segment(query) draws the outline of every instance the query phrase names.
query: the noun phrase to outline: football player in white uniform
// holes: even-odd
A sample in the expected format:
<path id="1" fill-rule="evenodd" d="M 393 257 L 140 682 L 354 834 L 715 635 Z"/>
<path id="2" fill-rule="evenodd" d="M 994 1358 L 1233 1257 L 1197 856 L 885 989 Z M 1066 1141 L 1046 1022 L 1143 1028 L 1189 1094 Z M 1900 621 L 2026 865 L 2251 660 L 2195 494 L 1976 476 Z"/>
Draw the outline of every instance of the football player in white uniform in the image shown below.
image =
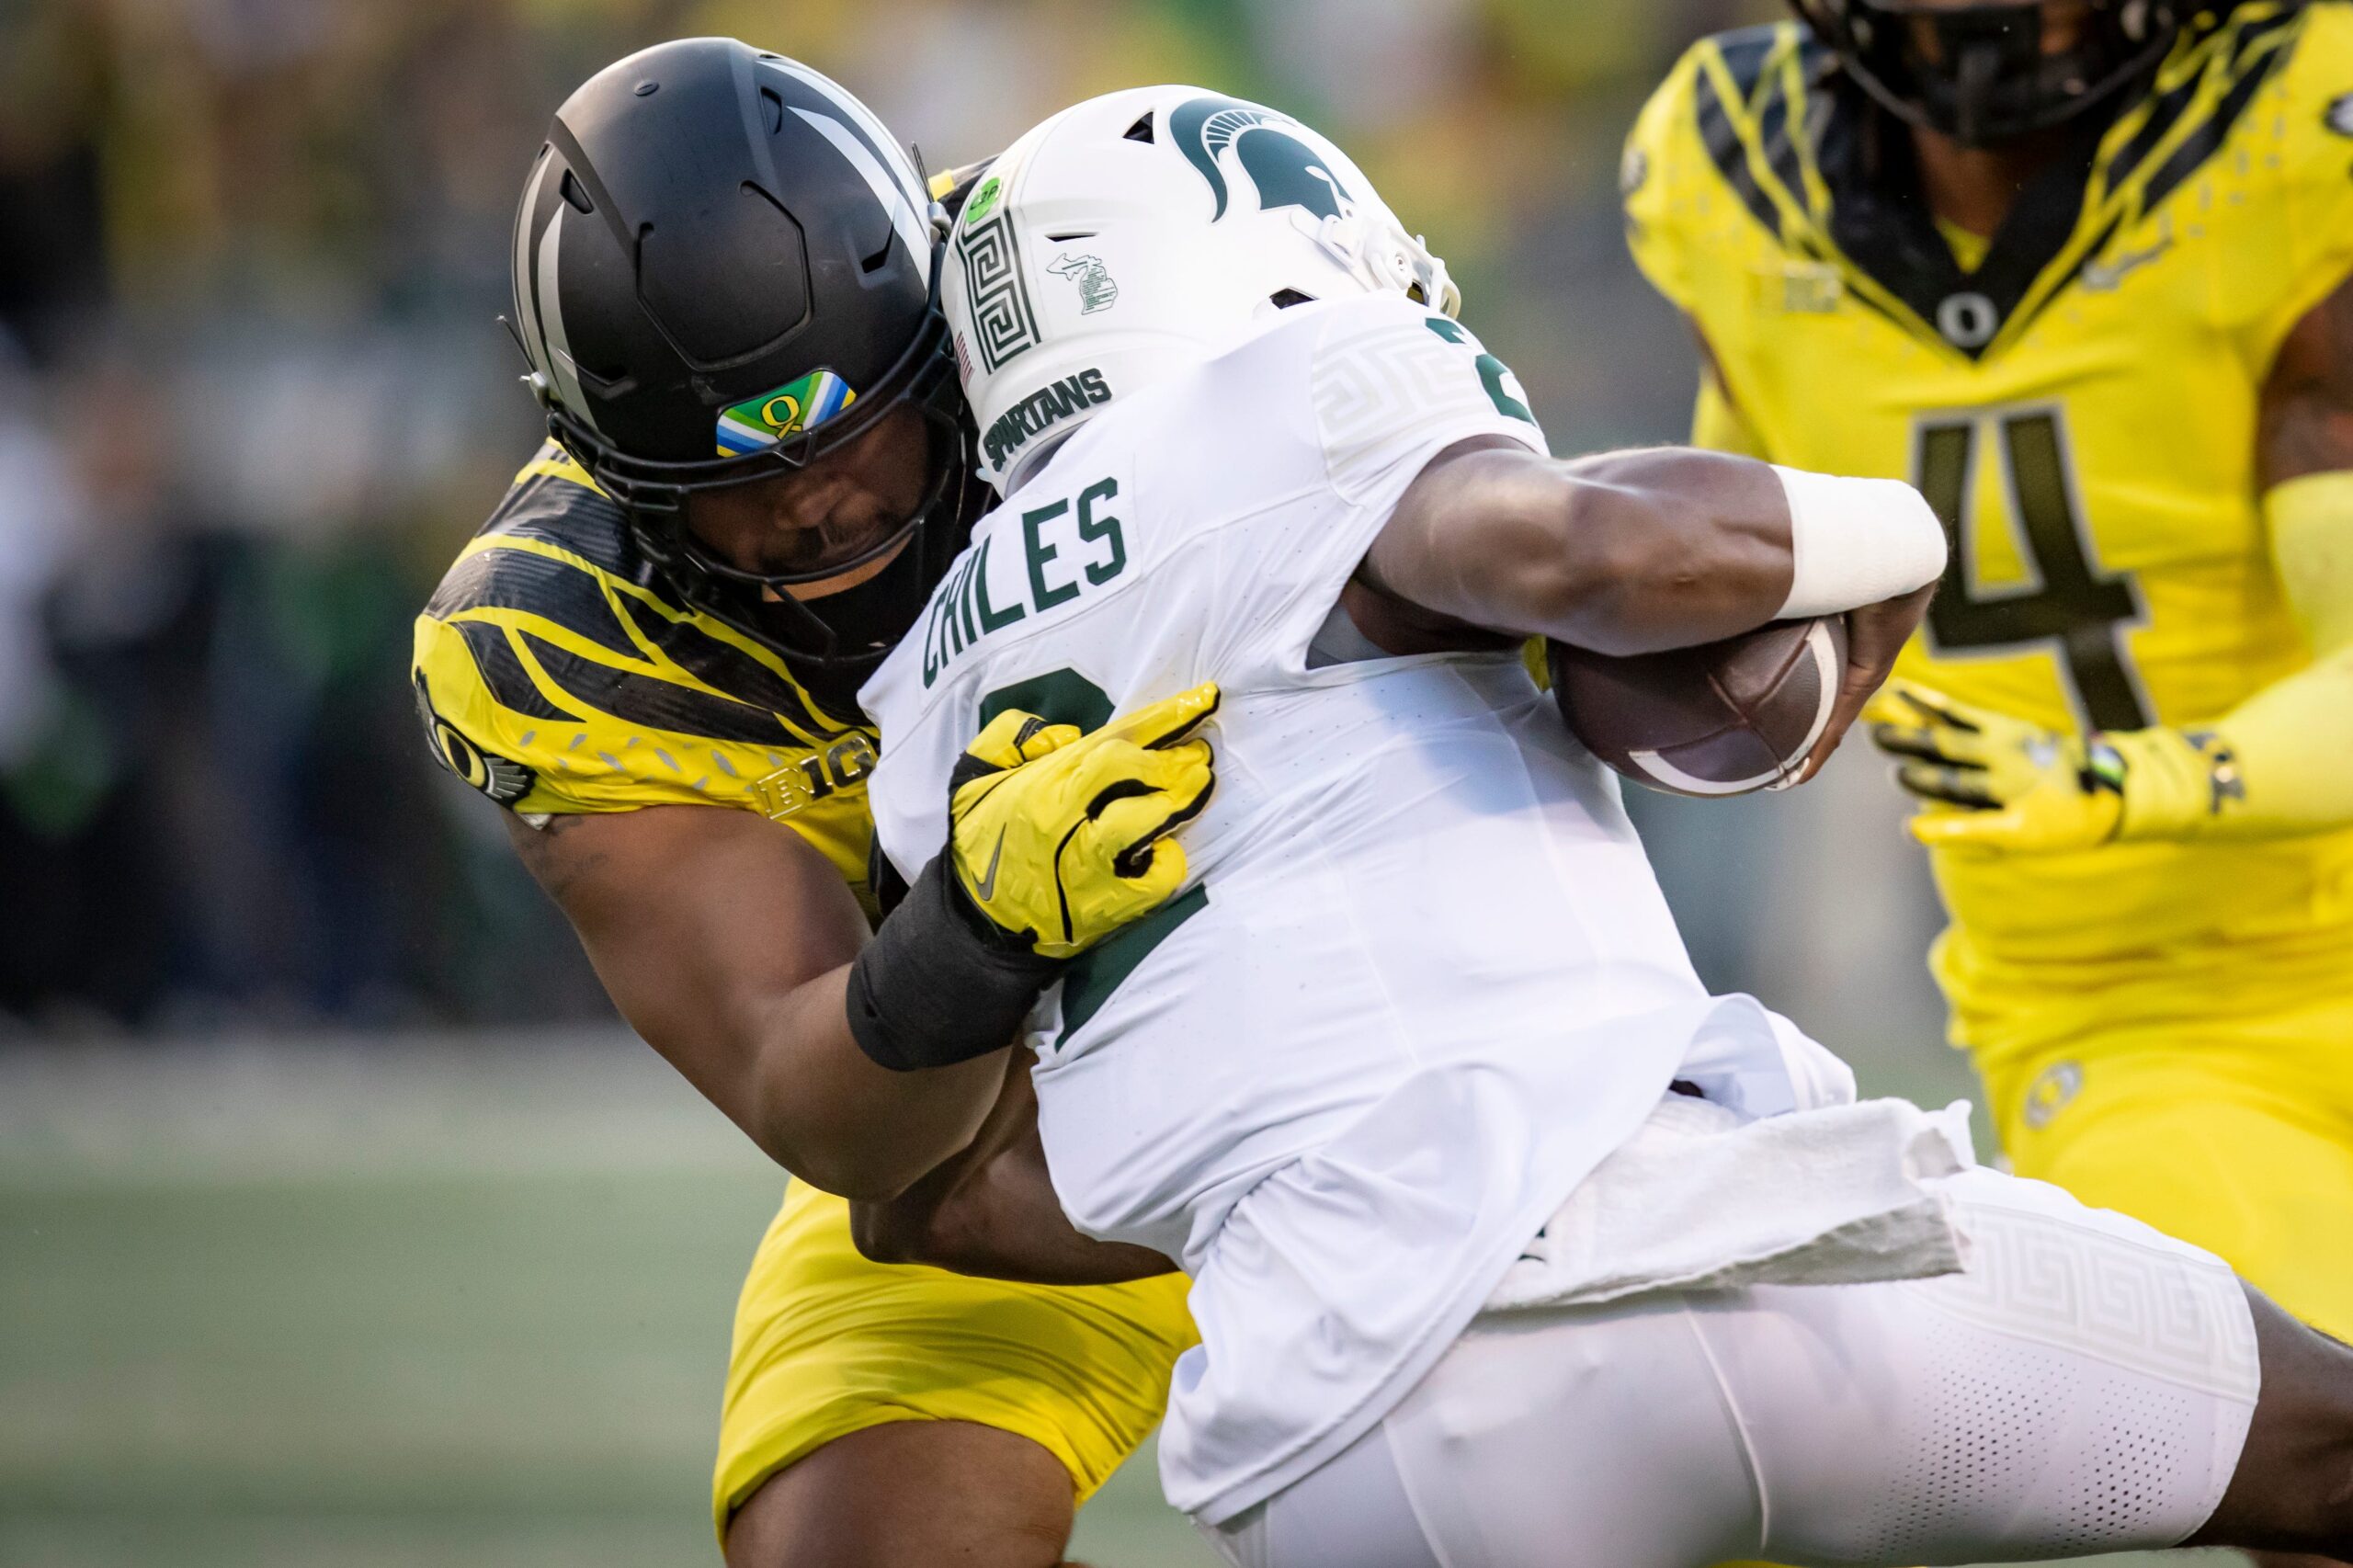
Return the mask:
<path id="1" fill-rule="evenodd" d="M 871 792 L 881 846 L 923 897 L 967 741 L 1007 709 L 1086 729 L 1188 687 L 1217 688 L 1218 792 L 1186 831 L 1188 891 L 1071 965 L 1031 1017 L 1040 1120 L 1056 1193 L 1080 1230 L 1180 1259 L 1203 1343 L 1178 1363 L 1162 1449 L 1165 1486 L 1238 1563 L 1338 1568 L 1695 1564 L 1744 1556 L 1893 1563 L 2031 1557 L 2196 1542 L 2353 1551 L 2353 1353 L 2293 1324 L 2206 1254 L 2043 1186 L 1973 1167 L 1959 1117 L 1855 1096 L 1837 1060 L 1748 997 L 1711 997 L 1695 977 L 1609 776 L 1568 734 L 1514 653 L 1533 634 L 1616 653 L 1701 643 L 1786 617 L 1848 613 L 1853 661 L 1828 747 L 1915 621 L 1945 554 L 1940 528 L 1911 489 L 1675 449 L 1554 461 L 1511 373 L 1455 320 L 1451 285 L 1336 146 L 1283 115 L 1190 87 L 1121 92 L 1069 108 L 1017 142 L 968 201 L 953 235 L 944 297 L 990 475 L 1005 497 L 860 699 L 885 738 Z"/>

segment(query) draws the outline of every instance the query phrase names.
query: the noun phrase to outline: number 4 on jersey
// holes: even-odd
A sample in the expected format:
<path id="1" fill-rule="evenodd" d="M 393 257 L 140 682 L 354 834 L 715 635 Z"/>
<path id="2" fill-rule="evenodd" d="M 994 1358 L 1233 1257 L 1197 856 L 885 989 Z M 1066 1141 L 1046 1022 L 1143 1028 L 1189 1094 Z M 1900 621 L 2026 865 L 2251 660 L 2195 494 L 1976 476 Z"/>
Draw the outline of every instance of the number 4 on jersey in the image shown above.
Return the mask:
<path id="1" fill-rule="evenodd" d="M 2140 730 L 2153 722 L 2123 646 L 2122 629 L 2144 619 L 2140 596 L 2130 575 L 2101 575 L 2092 562 L 2087 523 L 2079 514 L 2063 423 L 2058 409 L 2042 409 L 1925 416 L 1915 428 L 1915 483 L 1945 525 L 1951 547 L 1942 584 L 1929 608 L 1929 628 L 1937 651 L 1947 654 L 2053 642 L 2079 715 L 2093 728 L 2112 731 Z M 2033 585 L 2008 589 L 1983 589 L 1976 581 L 1977 540 L 1972 537 L 1971 494 L 1980 426 L 1999 430 L 2012 509 Z"/>

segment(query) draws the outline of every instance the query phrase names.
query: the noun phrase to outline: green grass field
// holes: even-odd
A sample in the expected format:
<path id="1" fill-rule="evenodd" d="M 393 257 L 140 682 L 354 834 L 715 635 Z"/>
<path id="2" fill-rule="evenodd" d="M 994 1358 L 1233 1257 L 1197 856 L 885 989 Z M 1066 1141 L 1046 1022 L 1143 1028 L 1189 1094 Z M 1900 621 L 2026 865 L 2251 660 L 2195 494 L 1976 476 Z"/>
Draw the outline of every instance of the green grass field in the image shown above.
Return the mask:
<path id="1" fill-rule="evenodd" d="M 781 1189 L 775 1171 L 645 1049 L 624 1037 L 534 1037 L 0 1053 L 0 1568 L 667 1568 L 716 1563 L 704 1499 L 734 1290 Z M 1082 1517 L 1075 1553 L 1107 1568 L 1213 1568 L 1215 1557 L 1161 1501 L 1148 1454 L 1131 1465 Z"/>
<path id="2" fill-rule="evenodd" d="M 715 1562 L 704 1499 L 733 1292 L 781 1188 L 776 1172 L 643 1048 L 624 1039 L 512 1040 L 0 1056 L 0 1563 L 9 1568 L 316 1568 L 482 1565 L 660 1568 Z M 1139 1568 L 1214 1563 L 1139 1463 L 1087 1512 L 1081 1545 L 1099 1561 Z"/>

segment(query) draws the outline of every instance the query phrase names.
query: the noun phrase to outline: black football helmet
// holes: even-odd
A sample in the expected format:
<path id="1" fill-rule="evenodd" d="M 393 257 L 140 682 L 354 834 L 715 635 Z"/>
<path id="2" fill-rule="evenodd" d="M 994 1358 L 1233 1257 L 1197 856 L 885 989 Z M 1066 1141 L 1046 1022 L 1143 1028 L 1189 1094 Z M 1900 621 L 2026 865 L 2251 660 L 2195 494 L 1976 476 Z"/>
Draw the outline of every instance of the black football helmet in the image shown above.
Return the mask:
<path id="1" fill-rule="evenodd" d="M 2178 31 L 2191 0 L 2091 0 L 2083 38 L 2069 51 L 2047 54 L 2043 48 L 2044 8 L 2040 0 L 2003 0 L 1959 6 L 1926 4 L 1921 0 L 1790 0 L 1793 8 L 1870 97 L 1900 118 L 1972 146 L 1987 145 L 2059 125 L 2105 102 L 2163 59 Z"/>
<path id="2" fill-rule="evenodd" d="M 982 508 L 970 429 L 937 290 L 945 221 L 912 162 L 859 100 L 813 69 L 731 39 L 666 42 L 623 59 L 595 75 L 561 106 L 524 188 L 512 239 L 513 319 L 552 433 L 626 513 L 638 548 L 683 601 L 776 650 L 837 709 L 910 626 Z M 854 439 L 900 406 L 918 410 L 930 431 L 924 501 L 895 532 L 850 540 L 790 574 L 749 573 L 716 557 L 685 526 L 688 495 L 776 476 Z M 785 590 L 862 565 L 896 549 L 892 563 L 860 585 L 804 602 Z"/>

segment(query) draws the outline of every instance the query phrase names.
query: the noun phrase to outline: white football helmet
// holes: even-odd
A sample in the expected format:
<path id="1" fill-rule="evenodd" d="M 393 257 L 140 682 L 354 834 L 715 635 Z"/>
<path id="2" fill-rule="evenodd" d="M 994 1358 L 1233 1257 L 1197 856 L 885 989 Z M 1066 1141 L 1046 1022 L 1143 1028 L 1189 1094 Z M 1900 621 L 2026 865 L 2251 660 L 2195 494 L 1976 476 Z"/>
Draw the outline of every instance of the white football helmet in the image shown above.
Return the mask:
<path id="1" fill-rule="evenodd" d="M 1205 360 L 1287 304 L 1392 290 L 1454 315 L 1461 301 L 1442 263 L 1404 228 L 1347 155 L 1318 133 L 1280 112 L 1195 87 L 1166 85 L 1122 91 L 1079 103 L 1030 130 L 999 158 L 966 200 L 951 236 L 941 288 L 966 396 L 979 426 L 983 476 L 1009 493 L 1056 439 L 1108 403 L 1176 369 Z"/>

